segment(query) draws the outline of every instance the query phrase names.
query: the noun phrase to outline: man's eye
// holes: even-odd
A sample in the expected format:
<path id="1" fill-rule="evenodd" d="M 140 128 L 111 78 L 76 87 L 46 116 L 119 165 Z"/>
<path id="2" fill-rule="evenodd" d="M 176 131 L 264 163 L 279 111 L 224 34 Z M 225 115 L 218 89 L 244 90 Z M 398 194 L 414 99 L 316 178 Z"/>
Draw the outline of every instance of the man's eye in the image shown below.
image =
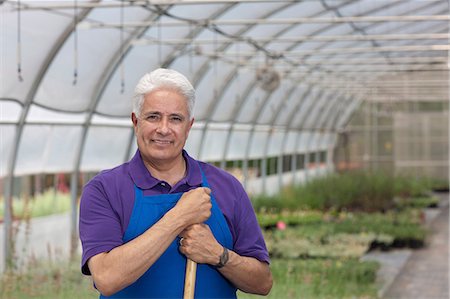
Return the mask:
<path id="1" fill-rule="evenodd" d="M 172 118 L 171 116 L 171 120 L 175 122 L 181 122 L 183 119 L 182 118 L 177 116 L 173 116 Z"/>
<path id="2" fill-rule="evenodd" d="M 146 118 L 147 120 L 152 121 L 157 120 L 159 118 L 158 115 L 148 115 Z"/>

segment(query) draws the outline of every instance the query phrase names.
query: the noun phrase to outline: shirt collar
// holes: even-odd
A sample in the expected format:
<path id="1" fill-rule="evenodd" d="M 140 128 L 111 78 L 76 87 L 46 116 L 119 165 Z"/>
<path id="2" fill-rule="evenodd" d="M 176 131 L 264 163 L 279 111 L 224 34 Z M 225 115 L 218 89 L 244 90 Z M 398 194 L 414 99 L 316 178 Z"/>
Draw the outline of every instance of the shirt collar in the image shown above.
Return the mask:
<path id="1" fill-rule="evenodd" d="M 153 177 L 148 170 L 145 165 L 142 159 L 139 149 L 138 149 L 133 157 L 129 162 L 129 173 L 135 185 L 141 189 L 150 189 L 160 183 L 161 181 Z M 177 185 L 181 184 L 187 184 L 190 186 L 198 186 L 202 184 L 202 177 L 200 167 L 198 161 L 189 156 L 187 152 L 184 149 L 182 153 L 186 162 L 187 168 L 187 173 L 186 177 L 181 180 Z"/>

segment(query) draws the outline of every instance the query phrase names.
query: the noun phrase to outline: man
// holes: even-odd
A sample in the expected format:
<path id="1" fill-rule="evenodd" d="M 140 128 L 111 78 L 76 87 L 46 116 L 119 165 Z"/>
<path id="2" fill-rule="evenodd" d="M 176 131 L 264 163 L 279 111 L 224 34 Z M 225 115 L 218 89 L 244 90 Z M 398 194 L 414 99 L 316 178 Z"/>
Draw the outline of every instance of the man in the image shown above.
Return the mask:
<path id="1" fill-rule="evenodd" d="M 268 294 L 272 285 L 272 281 L 267 250 L 249 199 L 239 182 L 229 174 L 209 164 L 194 160 L 183 149 L 193 123 L 194 89 L 188 80 L 181 74 L 173 70 L 157 69 L 142 78 L 134 91 L 132 120 L 139 149 L 130 161 L 112 169 L 104 171 L 92 179 L 84 188 L 80 206 L 80 237 L 83 245 L 82 272 L 87 275 L 91 274 L 96 288 L 101 293 L 100 298 L 181 298 L 183 293 L 186 257 L 198 263 L 195 298 L 236 298 L 236 289 L 257 294 Z"/>

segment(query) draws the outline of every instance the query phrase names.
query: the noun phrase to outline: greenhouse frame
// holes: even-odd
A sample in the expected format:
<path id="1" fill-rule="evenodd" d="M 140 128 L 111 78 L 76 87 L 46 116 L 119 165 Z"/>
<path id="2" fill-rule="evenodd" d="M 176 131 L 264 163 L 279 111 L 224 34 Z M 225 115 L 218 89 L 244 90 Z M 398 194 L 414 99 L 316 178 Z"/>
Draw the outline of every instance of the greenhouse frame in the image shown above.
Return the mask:
<path id="1" fill-rule="evenodd" d="M 386 168 L 395 172 L 407 171 L 448 179 L 448 133 L 450 9 L 448 1 L 329 0 L 279 1 L 256 0 L 230 1 L 195 0 L 51 1 L 0 0 L 1 47 L 0 112 L 1 143 L 0 176 L 4 201 L 4 262 L 10 255 L 11 204 L 14 196 L 20 193 L 21 178 L 28 176 L 62 174 L 69 176 L 72 199 L 72 241 L 77 239 L 77 201 L 81 187 L 91 175 L 129 160 L 138 150 L 130 117 L 134 87 L 142 75 L 159 67 L 175 69 L 186 75 L 196 89 L 195 121 L 185 148 L 194 158 L 212 163 L 229 171 L 239 178 L 250 194 L 274 194 L 284 186 L 345 168 Z M 353 137 L 364 141 L 359 148 L 350 145 Z"/>

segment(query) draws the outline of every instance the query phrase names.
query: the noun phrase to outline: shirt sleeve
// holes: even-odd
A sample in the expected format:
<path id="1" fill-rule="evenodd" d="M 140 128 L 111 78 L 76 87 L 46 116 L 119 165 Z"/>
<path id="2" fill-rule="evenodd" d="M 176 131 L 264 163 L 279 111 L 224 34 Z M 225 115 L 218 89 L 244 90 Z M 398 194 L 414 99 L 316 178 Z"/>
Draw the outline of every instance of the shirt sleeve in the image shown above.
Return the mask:
<path id="1" fill-rule="evenodd" d="M 79 226 L 80 238 L 82 245 L 82 254 L 81 269 L 83 274 L 90 275 L 90 271 L 87 265 L 88 260 L 93 256 L 103 252 L 107 252 L 118 246 L 123 245 L 122 236 L 122 226 L 117 212 L 112 208 L 110 194 L 109 196 L 102 183 L 99 179 L 94 178 L 85 186 L 81 197 L 80 206 L 80 215 Z"/>
<path id="2" fill-rule="evenodd" d="M 235 188 L 237 195 L 237 201 L 234 207 L 234 214 L 235 230 L 236 234 L 234 242 L 234 251 L 240 255 L 253 257 L 263 262 L 270 263 L 270 259 L 260 226 L 257 220 L 253 207 L 249 198 L 242 185 L 238 182 L 235 183 Z"/>

